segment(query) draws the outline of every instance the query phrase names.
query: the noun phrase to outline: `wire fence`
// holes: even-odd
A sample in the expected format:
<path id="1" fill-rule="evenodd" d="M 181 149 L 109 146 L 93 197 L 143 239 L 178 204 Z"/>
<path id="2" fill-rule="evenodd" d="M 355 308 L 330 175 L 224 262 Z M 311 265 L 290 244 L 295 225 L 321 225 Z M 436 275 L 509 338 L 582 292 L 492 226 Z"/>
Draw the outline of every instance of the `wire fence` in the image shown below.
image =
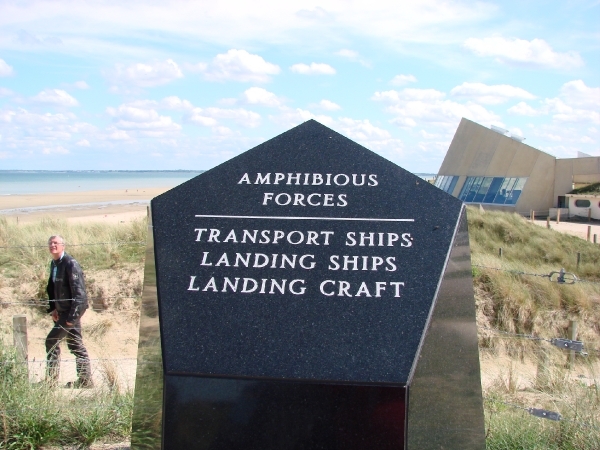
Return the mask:
<path id="1" fill-rule="evenodd" d="M 131 246 L 135 246 L 138 245 L 142 246 L 146 245 L 146 241 L 114 241 L 112 242 L 84 243 L 82 244 L 66 244 L 70 247 L 92 246 L 101 245 Z M 42 245 L 30 245 L 8 246 L 0 246 L 1 249 L 31 248 L 46 248 L 48 247 L 47 243 Z"/>
<path id="2" fill-rule="evenodd" d="M 514 333 L 494 328 L 479 326 L 479 330 L 495 333 L 493 337 L 523 339 L 549 344 L 559 349 L 575 353 L 581 356 L 600 355 L 600 349 L 588 348 L 583 342 L 559 337 L 547 338 L 525 333 Z M 600 284 L 599 281 L 582 279 L 573 273 L 567 272 L 562 268 L 546 274 L 542 273 L 534 273 L 518 270 L 473 264 L 471 267 L 505 272 L 515 275 L 546 278 L 551 282 L 568 285 L 578 283 Z M 524 411 L 534 417 L 559 422 L 568 422 L 584 427 L 600 431 L 595 425 L 566 418 L 560 413 L 540 408 L 530 407 L 503 401 L 485 396 L 483 401 L 499 404 Z M 143 361 L 133 357 L 126 357 L 122 358 L 89 358 L 92 363 L 117 363 L 117 367 L 124 367 L 123 365 L 135 363 L 135 367 L 143 365 L 160 365 L 160 361 Z M 13 301 L 0 301 L 0 306 L 11 305 L 38 307 L 47 307 L 49 302 L 56 301 L 43 298 L 17 298 Z M 77 244 L 69 244 L 69 246 L 84 246 L 107 245 L 125 246 L 146 245 L 144 241 L 127 242 L 121 241 Z M 0 361 L 0 367 L 18 363 L 25 364 L 29 367 L 38 366 L 38 371 L 44 369 L 48 361 L 44 359 L 28 361 Z M 114 295 L 110 296 L 96 296 L 88 297 L 89 301 L 103 300 L 128 299 L 140 300 L 142 295 Z M 39 248 L 46 248 L 46 245 L 0 246 L 0 249 Z M 0 414 L 18 413 L 28 408 L 24 405 L 20 410 L 0 410 Z M 131 330 L 110 329 L 105 332 L 114 333 L 131 333 Z M 132 311 L 139 312 L 139 305 L 132 308 L 120 308 L 119 311 Z M 75 364 L 75 359 L 61 359 L 60 363 Z M 96 311 L 106 311 L 106 308 L 91 307 Z M 89 408 L 97 408 L 97 405 L 90 405 Z M 33 338 L 37 340 L 45 340 L 45 338 Z"/>

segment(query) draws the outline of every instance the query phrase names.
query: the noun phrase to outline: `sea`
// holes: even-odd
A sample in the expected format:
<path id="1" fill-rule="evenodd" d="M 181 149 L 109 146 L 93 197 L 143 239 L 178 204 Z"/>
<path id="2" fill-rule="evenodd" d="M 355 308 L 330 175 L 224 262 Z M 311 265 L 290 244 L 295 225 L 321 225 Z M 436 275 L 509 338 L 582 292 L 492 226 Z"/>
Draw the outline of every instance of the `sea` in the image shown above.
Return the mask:
<path id="1" fill-rule="evenodd" d="M 188 171 L 184 170 L 172 171 L 96 171 L 92 170 L 72 171 L 52 171 L 0 170 L 0 195 L 15 195 L 60 192 L 92 191 L 99 190 L 135 189 L 158 187 L 172 188 L 198 175 L 205 171 Z"/>
<path id="2" fill-rule="evenodd" d="M 85 191 L 125 189 L 161 187 L 172 188 L 204 172 L 180 170 L 174 171 L 127 171 L 123 170 L 105 171 L 86 170 L 76 171 L 46 171 L 24 170 L 0 170 L 0 195 L 14 195 Z M 436 177 L 434 173 L 415 173 L 426 181 Z"/>

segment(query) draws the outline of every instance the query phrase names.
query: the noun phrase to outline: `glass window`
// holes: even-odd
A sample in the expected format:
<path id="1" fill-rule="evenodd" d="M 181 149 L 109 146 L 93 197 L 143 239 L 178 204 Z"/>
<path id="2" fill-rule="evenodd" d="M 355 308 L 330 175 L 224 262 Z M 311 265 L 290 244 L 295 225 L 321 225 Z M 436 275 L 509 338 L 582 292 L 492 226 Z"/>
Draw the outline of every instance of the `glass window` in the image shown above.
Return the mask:
<path id="1" fill-rule="evenodd" d="M 446 192 L 451 194 L 455 187 L 459 177 L 457 176 L 438 176 L 435 182 L 435 186 L 445 191 Z"/>
<path id="2" fill-rule="evenodd" d="M 515 205 L 519 198 L 526 182 L 528 178 L 512 177 L 467 177 L 467 178 L 458 198 L 466 202 Z"/>
<path id="3" fill-rule="evenodd" d="M 483 177 L 475 177 L 475 178 L 464 201 L 467 202 L 472 202 L 483 180 Z"/>
<path id="4" fill-rule="evenodd" d="M 590 200 L 580 199 L 576 200 L 575 201 L 575 206 L 578 207 L 582 207 L 587 208 L 591 206 L 591 204 Z"/>
<path id="5" fill-rule="evenodd" d="M 482 202 L 483 203 L 493 203 L 495 197 L 499 189 L 503 182 L 503 178 L 501 177 L 494 177 L 485 197 L 484 198 Z"/>
<path id="6" fill-rule="evenodd" d="M 493 203 L 498 204 L 504 204 L 506 200 L 507 194 L 507 189 L 510 182 L 511 186 L 514 182 L 514 179 L 510 178 L 504 178 L 503 181 L 502 185 L 501 185 L 497 194 L 493 202 Z"/>
<path id="7" fill-rule="evenodd" d="M 447 190 L 445 191 L 450 194 L 451 194 L 455 191 L 454 190 L 459 178 L 458 176 L 454 176 L 453 175 L 452 180 Z"/>
<path id="8" fill-rule="evenodd" d="M 492 181 L 492 177 L 485 177 L 478 191 L 473 200 L 473 202 L 477 202 L 479 203 L 483 202 L 483 200 L 490 186 Z"/>
<path id="9" fill-rule="evenodd" d="M 467 177 L 460 194 L 458 198 L 464 201 L 465 201 L 466 196 L 469 191 L 471 186 L 472 186 L 474 179 L 474 177 Z"/>
<path id="10" fill-rule="evenodd" d="M 506 204 L 508 204 L 512 205 L 516 204 L 520 196 L 526 180 L 526 178 L 517 178 L 513 187 L 510 195 L 506 202 Z"/>

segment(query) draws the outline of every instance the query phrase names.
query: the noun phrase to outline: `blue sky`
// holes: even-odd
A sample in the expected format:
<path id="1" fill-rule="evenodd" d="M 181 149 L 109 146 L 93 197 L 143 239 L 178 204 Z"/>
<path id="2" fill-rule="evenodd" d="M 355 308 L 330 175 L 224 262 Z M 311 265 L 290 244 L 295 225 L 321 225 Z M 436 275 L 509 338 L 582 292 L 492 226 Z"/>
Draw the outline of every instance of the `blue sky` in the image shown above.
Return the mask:
<path id="1" fill-rule="evenodd" d="M 472 2 L 431 0 L 417 1 L 214 1 L 4 1 L 0 1 L 0 169 L 208 169 L 309 119 L 315 119 L 413 172 L 437 172 L 462 116 L 486 126 L 496 125 L 525 138 L 524 142 L 558 157 L 576 157 L 577 151 L 600 156 L 600 1 L 534 1 Z"/>

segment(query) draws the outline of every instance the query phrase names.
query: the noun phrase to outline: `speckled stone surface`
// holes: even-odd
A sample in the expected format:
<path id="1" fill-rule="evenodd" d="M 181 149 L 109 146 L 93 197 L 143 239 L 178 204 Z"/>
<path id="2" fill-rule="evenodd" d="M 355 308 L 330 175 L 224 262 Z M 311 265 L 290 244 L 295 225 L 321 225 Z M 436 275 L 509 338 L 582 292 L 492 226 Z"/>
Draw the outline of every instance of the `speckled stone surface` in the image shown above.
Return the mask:
<path id="1" fill-rule="evenodd" d="M 466 216 L 462 202 L 345 137 L 311 120 L 242 154 L 154 199 L 151 204 L 155 267 L 147 263 L 145 286 L 144 303 L 149 325 L 140 331 L 140 348 L 153 369 L 162 360 L 164 379 L 148 370 L 139 372 L 136 393 L 136 408 L 132 448 L 147 441 L 162 448 L 253 449 L 409 449 L 438 448 L 472 450 L 485 448 L 475 317 Z M 162 406 L 162 432 L 157 432 L 158 409 Z M 155 304 L 159 310 L 160 333 L 155 320 Z"/>
<path id="2" fill-rule="evenodd" d="M 155 198 L 152 202 L 163 354 L 166 373 L 406 384 L 408 380 L 438 286 L 463 203 L 376 154 L 316 122 L 308 121 Z M 265 193 L 312 196 L 312 203 L 325 202 L 325 194 L 333 194 L 328 202 L 345 206 L 278 206 L 274 200 L 265 202 Z M 269 232 L 281 231 L 286 235 L 275 244 L 241 243 L 243 230 Z M 403 222 L 195 217 L 198 215 L 341 218 L 346 219 L 410 219 Z M 234 267 L 237 252 L 246 257 L 249 252 L 252 266 L 258 252 L 270 260 L 264 268 Z M 258 281 L 259 287 L 254 293 L 242 293 L 244 277 Z M 295 269 L 281 268 L 281 255 L 297 255 Z M 343 257 L 357 258 L 357 270 L 343 270 Z M 360 233 L 374 233 L 373 246 L 360 245 Z M 288 280 L 285 295 L 271 285 L 271 280 Z M 305 185 L 305 173 L 312 184 L 314 174 L 322 174 L 323 185 Z M 271 174 L 271 184 L 255 184 L 257 174 Z M 299 174 L 300 185 L 287 184 L 289 174 Z M 339 270 L 330 270 L 332 255 L 338 255 Z M 348 232 L 353 232 L 358 244 L 346 246 Z M 226 276 L 232 283 L 238 278 L 237 292 L 224 284 Z M 295 279 L 294 292 L 306 288 L 302 295 L 291 294 L 288 285 Z M 316 232 L 319 237 L 307 246 L 308 231 Z M 305 254 L 304 266 L 316 263 L 313 269 L 300 268 L 299 259 Z M 220 230 L 219 236 L 209 243 L 210 229 Z M 351 286 L 340 295 L 340 282 L 347 282 Z M 276 173 L 285 174 L 285 179 L 274 185 Z M 259 293 L 263 278 L 267 280 L 264 295 Z M 385 287 L 376 298 L 376 282 Z M 353 173 L 359 185 L 365 175 L 363 186 L 353 186 Z M 378 185 L 368 187 L 370 174 Z M 328 280 L 323 289 L 331 297 L 321 293 L 320 284 Z M 274 269 L 271 255 L 278 254 Z M 225 252 L 227 260 L 216 266 Z M 326 185 L 327 174 L 332 174 L 330 185 Z M 197 229 L 204 229 L 199 242 Z M 255 285 L 248 280 L 246 291 Z M 214 276 L 214 286 L 207 286 Z M 287 196 L 278 198 L 284 204 Z"/>

